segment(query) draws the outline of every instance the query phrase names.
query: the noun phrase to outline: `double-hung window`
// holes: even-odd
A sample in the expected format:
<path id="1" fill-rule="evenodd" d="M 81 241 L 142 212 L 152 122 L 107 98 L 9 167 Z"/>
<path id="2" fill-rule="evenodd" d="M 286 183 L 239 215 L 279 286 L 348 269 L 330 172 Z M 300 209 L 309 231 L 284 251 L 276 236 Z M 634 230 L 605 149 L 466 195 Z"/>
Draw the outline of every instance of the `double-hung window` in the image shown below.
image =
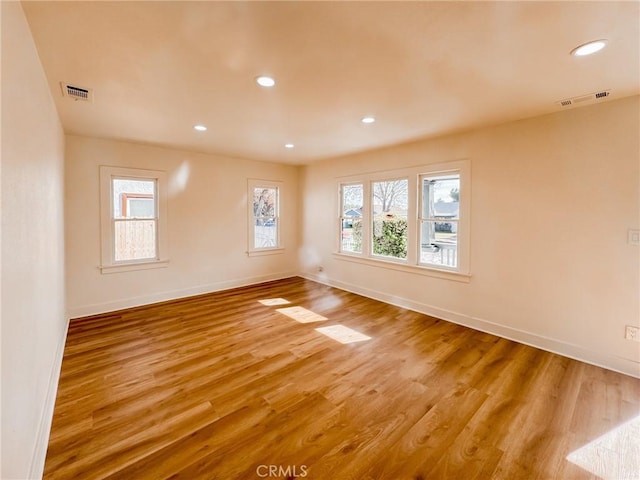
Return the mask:
<path id="1" fill-rule="evenodd" d="M 165 172 L 104 166 L 100 168 L 101 187 L 102 261 L 101 266 L 103 273 L 164 266 L 167 261 L 166 222 L 166 203 Z"/>
<path id="2" fill-rule="evenodd" d="M 407 259 L 408 234 L 407 230 L 408 222 L 408 195 L 409 183 L 407 178 L 377 181 L 371 182 L 371 242 L 373 255 L 377 256 L 402 259 Z"/>
<path id="3" fill-rule="evenodd" d="M 248 196 L 249 220 L 249 245 L 248 251 L 249 255 L 255 255 L 281 252 L 283 248 L 281 238 L 280 206 L 281 182 L 254 180 L 249 180 Z"/>
<path id="4" fill-rule="evenodd" d="M 442 175 L 421 175 L 419 184 L 420 194 L 419 224 L 420 240 L 419 263 L 423 265 L 430 265 L 457 268 L 458 264 L 458 238 L 460 214 L 460 174 L 456 172 Z"/>
<path id="5" fill-rule="evenodd" d="M 457 161 L 346 177 L 339 182 L 339 229 L 338 254 L 344 254 L 343 258 L 403 270 L 407 270 L 447 278 L 463 278 L 469 276 L 470 174 L 469 160 Z"/>
<path id="6" fill-rule="evenodd" d="M 363 227 L 362 222 L 364 194 L 363 183 L 355 183 L 353 184 L 342 184 L 340 190 L 341 205 L 340 212 L 340 251 L 347 253 L 362 253 L 362 239 Z"/>

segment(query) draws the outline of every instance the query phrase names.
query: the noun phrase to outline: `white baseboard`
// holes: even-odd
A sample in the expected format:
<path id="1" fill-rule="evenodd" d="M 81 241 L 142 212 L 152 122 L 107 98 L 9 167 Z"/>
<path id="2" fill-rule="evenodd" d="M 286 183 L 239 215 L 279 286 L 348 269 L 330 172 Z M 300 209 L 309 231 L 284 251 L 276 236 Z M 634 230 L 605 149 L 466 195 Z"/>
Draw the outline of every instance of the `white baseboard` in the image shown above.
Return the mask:
<path id="1" fill-rule="evenodd" d="M 58 342 L 53 365 L 51 369 L 48 387 L 44 405 L 41 413 L 37 435 L 34 449 L 29 470 L 29 479 L 40 479 L 43 477 L 44 469 L 55 405 L 65 346 L 69 325 L 69 317 L 67 314 L 66 322 L 62 335 Z"/>
<path id="2" fill-rule="evenodd" d="M 367 297 L 455 323 L 577 360 L 635 377 L 640 379 L 640 363 L 630 359 L 592 350 L 578 345 L 507 326 L 469 315 L 443 309 L 431 305 L 400 297 L 389 295 L 383 292 L 340 281 L 330 279 L 326 276 L 292 271 L 230 280 L 185 289 L 158 293 L 100 304 L 69 308 L 70 318 L 75 318 L 103 313 L 170 300 L 208 293 L 286 278 L 297 276 L 355 293 Z"/>
<path id="3" fill-rule="evenodd" d="M 630 359 L 588 349 L 578 345 L 507 326 L 472 316 L 439 308 L 434 306 L 374 290 L 348 283 L 330 279 L 325 276 L 305 273 L 299 273 L 301 277 L 354 293 L 386 303 L 404 308 L 501 337 L 580 361 L 638 378 L 640 378 L 640 364 Z"/>
<path id="4" fill-rule="evenodd" d="M 297 272 L 292 271 L 229 280 L 178 290 L 168 291 L 113 301 L 104 303 L 74 307 L 69 308 L 70 319 L 106 313 L 124 309 L 182 298 L 240 287 L 297 276 Z"/>

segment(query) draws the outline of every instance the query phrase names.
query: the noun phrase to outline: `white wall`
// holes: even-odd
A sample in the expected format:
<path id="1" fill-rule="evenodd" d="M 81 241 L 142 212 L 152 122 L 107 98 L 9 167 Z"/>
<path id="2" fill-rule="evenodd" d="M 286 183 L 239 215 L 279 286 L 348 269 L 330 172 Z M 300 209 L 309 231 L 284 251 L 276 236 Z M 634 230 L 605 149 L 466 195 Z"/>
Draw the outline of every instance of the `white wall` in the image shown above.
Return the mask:
<path id="1" fill-rule="evenodd" d="M 209 155 L 119 141 L 73 136 L 66 136 L 66 215 L 67 301 L 71 318 L 75 317 L 290 276 L 297 272 L 298 224 L 298 167 Z M 169 264 L 167 268 L 129 272 L 102 274 L 98 267 L 100 263 L 99 165 L 127 167 L 167 171 L 169 187 L 168 210 Z M 281 202 L 282 232 L 285 249 L 283 254 L 248 257 L 247 252 L 247 186 L 249 178 L 284 182 Z"/>
<path id="2" fill-rule="evenodd" d="M 640 200 L 639 97 L 632 97 L 465 133 L 325 161 L 306 167 L 301 174 L 301 189 L 304 193 L 301 267 L 307 277 L 581 359 L 639 377 L 639 344 L 623 339 L 625 325 L 640 325 L 640 247 L 627 244 L 627 230 L 640 228 Z M 454 160 L 469 158 L 472 172 L 471 281 L 462 283 L 343 261 L 333 255 L 337 228 L 337 176 Z M 317 272 L 318 264 L 324 267 L 322 275 Z"/>
<path id="3" fill-rule="evenodd" d="M 2 384 L 2 463 L 0 477 L 6 479 L 39 478 L 42 473 L 66 330 L 64 294 L 63 178 L 64 135 L 49 90 L 20 2 L 2 2 L 2 177 L 1 244 Z"/>

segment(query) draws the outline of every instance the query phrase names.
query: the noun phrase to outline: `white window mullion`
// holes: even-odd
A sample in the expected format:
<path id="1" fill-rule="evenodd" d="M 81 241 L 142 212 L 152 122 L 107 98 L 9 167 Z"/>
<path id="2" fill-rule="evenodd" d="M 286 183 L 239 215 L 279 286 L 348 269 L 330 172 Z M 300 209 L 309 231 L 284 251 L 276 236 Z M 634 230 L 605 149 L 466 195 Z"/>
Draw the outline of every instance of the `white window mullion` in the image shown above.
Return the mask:
<path id="1" fill-rule="evenodd" d="M 363 196 L 362 219 L 362 255 L 366 257 L 371 256 L 371 238 L 372 234 L 371 225 L 372 221 L 371 208 L 371 201 L 366 199 L 371 199 L 371 186 L 370 182 L 363 182 Z"/>
<path id="2" fill-rule="evenodd" d="M 417 265 L 419 260 L 418 251 L 416 246 L 419 242 L 418 225 L 416 211 L 418 207 L 417 192 L 418 178 L 414 177 L 415 178 L 408 178 L 407 206 L 407 250 L 407 263 L 411 265 Z"/>

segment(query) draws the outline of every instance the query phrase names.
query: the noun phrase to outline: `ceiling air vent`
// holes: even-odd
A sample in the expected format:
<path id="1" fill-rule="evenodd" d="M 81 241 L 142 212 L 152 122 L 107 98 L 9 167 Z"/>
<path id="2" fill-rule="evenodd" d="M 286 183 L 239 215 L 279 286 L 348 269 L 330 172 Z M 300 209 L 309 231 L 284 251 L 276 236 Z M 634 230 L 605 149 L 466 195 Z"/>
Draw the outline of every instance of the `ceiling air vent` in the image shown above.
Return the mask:
<path id="1" fill-rule="evenodd" d="M 77 101 L 84 101 L 93 102 L 93 90 L 75 85 L 69 84 L 70 83 L 61 82 L 62 93 L 64 97 L 68 97 Z"/>
<path id="2" fill-rule="evenodd" d="M 572 98 L 566 99 L 556 102 L 556 104 L 562 107 L 574 106 L 579 104 L 591 102 L 605 98 L 610 95 L 610 90 L 605 90 L 603 91 L 597 92 Z"/>

